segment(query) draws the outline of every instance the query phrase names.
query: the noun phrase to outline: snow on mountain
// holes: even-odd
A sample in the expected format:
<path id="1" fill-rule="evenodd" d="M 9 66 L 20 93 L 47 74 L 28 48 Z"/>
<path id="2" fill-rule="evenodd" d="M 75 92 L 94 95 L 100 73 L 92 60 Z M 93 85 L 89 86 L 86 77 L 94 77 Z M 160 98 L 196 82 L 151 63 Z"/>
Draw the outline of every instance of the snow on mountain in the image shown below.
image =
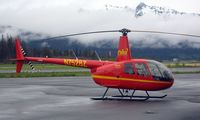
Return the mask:
<path id="1" fill-rule="evenodd" d="M 146 5 L 146 4 L 142 2 L 139 4 L 138 5 L 135 10 L 135 17 L 140 17 L 151 12 L 157 15 L 187 15 L 200 16 L 200 14 L 196 13 L 191 13 L 181 12 L 173 9 L 163 8 L 165 7 L 152 6 Z"/>
<path id="2" fill-rule="evenodd" d="M 96 31 L 99 26 L 105 30 L 111 28 L 118 28 L 125 25 L 126 28 L 132 29 L 132 28 L 144 30 L 145 29 L 161 31 L 165 31 L 183 33 L 198 34 L 199 28 L 199 22 L 200 14 L 194 13 L 179 12 L 179 11 L 162 7 L 145 5 L 145 3 L 141 3 L 136 6 L 136 8 L 132 8 L 128 6 L 118 6 L 109 4 L 105 5 L 106 10 L 98 10 L 98 15 L 96 11 L 84 12 L 78 13 L 86 19 L 79 19 L 82 21 L 78 21 L 82 24 L 87 22 L 90 27 L 87 26 L 89 32 L 92 28 Z M 200 48 L 200 42 L 193 42 L 197 40 L 194 38 L 178 36 L 168 36 L 156 34 L 150 35 L 140 33 L 142 34 L 129 34 L 130 42 L 133 37 L 135 42 L 133 44 L 139 47 L 166 48 L 170 48 L 168 47 L 174 48 L 187 47 Z M 19 36 L 24 40 L 33 40 L 45 38 L 49 36 L 49 35 L 38 33 L 32 32 L 28 30 L 21 29 L 11 26 L 0 26 L 0 36 L 2 33 L 5 37 L 7 34 L 14 37 Z M 81 36 L 76 38 L 82 43 L 94 46 L 96 44 L 97 47 L 104 47 L 106 42 L 98 42 L 107 39 L 114 39 L 110 37 L 116 36 L 112 34 L 107 34 L 103 35 L 99 35 Z M 90 17 L 84 17 L 88 15 L 96 16 L 92 18 L 96 19 L 100 16 L 107 16 L 103 19 L 98 19 L 100 23 L 99 22 L 97 27 L 91 22 L 88 23 Z M 163 15 L 172 16 L 167 19 L 163 19 Z M 43 46 L 49 45 L 45 41 L 42 45 Z M 82 31 L 80 26 L 77 30 Z M 114 40 L 117 42 L 117 35 Z M 133 12 L 136 15 L 133 18 Z M 116 22 L 113 18 L 117 18 Z M 117 13 L 117 15 L 112 16 L 112 15 Z M 90 40 L 95 40 L 91 43 Z M 114 20 L 111 23 L 110 20 Z M 62 29 L 59 26 L 58 29 Z M 73 23 L 73 27 L 75 26 Z M 139 19 L 137 18 L 142 17 Z M 110 45 L 110 43 L 107 44 Z"/>
<path id="3" fill-rule="evenodd" d="M 126 6 L 115 6 L 110 4 L 106 4 L 105 7 L 107 11 L 110 9 L 114 9 L 112 8 L 117 9 L 123 9 L 127 11 L 134 11 L 134 9 L 130 7 Z"/>
<path id="4" fill-rule="evenodd" d="M 165 8 L 165 7 L 154 6 L 150 6 L 142 2 L 140 3 L 135 7 L 137 8 L 133 8 L 126 6 L 117 6 L 109 4 L 106 4 L 105 6 L 107 11 L 111 9 L 121 9 L 132 12 L 134 13 L 136 18 L 140 17 L 146 14 L 152 13 L 156 15 L 187 15 L 200 16 L 200 14 L 198 13 L 193 13 L 181 12 L 174 9 Z"/>

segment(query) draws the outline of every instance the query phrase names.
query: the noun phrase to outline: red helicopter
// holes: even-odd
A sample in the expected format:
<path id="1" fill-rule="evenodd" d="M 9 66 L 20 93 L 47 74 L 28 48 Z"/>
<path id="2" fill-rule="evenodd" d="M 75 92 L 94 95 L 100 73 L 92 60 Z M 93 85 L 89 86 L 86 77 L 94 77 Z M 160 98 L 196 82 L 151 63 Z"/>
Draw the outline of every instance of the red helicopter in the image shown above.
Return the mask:
<path id="1" fill-rule="evenodd" d="M 91 34 L 111 32 L 121 32 L 123 36 L 120 36 L 118 47 L 117 56 L 116 61 L 107 61 L 93 60 L 71 59 L 56 58 L 36 57 L 29 57 L 25 56 L 25 53 L 22 47 L 21 47 L 19 38 L 16 39 L 16 73 L 20 73 L 23 65 L 24 61 L 33 61 L 45 63 L 49 63 L 70 66 L 87 68 L 91 70 L 91 75 L 96 84 L 107 88 L 102 97 L 96 98 L 91 98 L 94 100 L 138 100 L 136 99 L 142 100 L 146 100 L 150 98 L 158 98 L 162 99 L 168 95 L 158 96 L 150 96 L 148 91 L 157 91 L 166 89 L 171 87 L 174 82 L 174 78 L 172 72 L 166 67 L 161 63 L 154 60 L 142 59 L 132 59 L 127 35 L 130 32 L 136 32 L 157 33 L 189 36 L 196 37 L 200 37 L 200 36 L 194 35 L 185 34 L 173 33 L 154 31 L 128 30 L 130 29 L 125 29 L 117 30 L 101 31 L 89 32 L 74 34 L 59 36 L 46 39 L 53 39 L 57 38 L 73 36 L 78 35 Z M 118 89 L 120 95 L 107 97 L 105 96 L 110 88 Z M 134 96 L 136 90 L 146 91 L 146 96 Z M 129 90 L 132 93 L 128 93 Z"/>

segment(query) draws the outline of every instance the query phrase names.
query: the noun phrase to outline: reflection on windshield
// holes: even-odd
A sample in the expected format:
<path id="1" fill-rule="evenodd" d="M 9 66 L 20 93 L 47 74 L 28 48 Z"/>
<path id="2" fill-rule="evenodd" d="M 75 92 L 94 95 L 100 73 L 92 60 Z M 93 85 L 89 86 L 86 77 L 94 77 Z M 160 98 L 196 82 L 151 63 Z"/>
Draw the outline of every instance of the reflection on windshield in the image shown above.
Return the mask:
<path id="1" fill-rule="evenodd" d="M 149 76 L 149 74 L 146 64 L 142 63 L 136 63 L 135 65 L 138 75 L 143 76 Z"/>
<path id="2" fill-rule="evenodd" d="M 155 80 L 169 81 L 173 81 L 173 79 L 174 81 L 173 76 L 170 70 L 162 64 L 156 61 L 150 60 L 149 59 L 148 64 L 149 68 L 152 75 Z"/>

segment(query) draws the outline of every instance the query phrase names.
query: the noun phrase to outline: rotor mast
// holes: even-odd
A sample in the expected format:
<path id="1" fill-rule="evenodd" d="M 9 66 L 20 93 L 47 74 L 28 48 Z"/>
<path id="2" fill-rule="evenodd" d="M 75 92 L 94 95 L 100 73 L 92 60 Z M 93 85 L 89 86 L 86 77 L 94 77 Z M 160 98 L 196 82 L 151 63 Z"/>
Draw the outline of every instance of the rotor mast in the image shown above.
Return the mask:
<path id="1" fill-rule="evenodd" d="M 121 35 L 120 37 L 118 45 L 118 48 L 116 61 L 119 61 L 117 62 L 121 61 L 130 60 L 131 58 L 131 52 L 129 47 L 129 43 L 127 35 L 130 31 L 131 33 L 131 30 L 124 28 L 120 30 L 117 32 L 121 32 L 122 33 L 122 37 Z"/>
<path id="2" fill-rule="evenodd" d="M 128 33 L 132 31 L 131 30 L 124 28 L 118 31 L 121 32 L 123 36 L 127 36 Z"/>

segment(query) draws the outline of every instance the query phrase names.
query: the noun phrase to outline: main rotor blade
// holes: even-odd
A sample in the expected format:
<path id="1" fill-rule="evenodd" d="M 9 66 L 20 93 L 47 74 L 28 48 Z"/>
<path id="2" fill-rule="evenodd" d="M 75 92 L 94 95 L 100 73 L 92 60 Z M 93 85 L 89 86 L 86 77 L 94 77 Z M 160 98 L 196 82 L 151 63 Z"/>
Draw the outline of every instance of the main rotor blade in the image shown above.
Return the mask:
<path id="1" fill-rule="evenodd" d="M 136 32 L 140 33 L 138 32 L 145 33 L 151 33 L 160 34 L 164 34 L 179 35 L 185 36 L 196 37 L 200 37 L 200 35 L 187 34 L 181 33 L 165 32 L 158 31 L 142 30 L 131 30 L 124 28 L 120 30 L 114 30 L 100 31 L 96 31 L 86 32 L 71 34 L 64 35 L 52 37 L 41 39 L 38 40 L 48 40 L 67 37 L 73 36 L 84 35 L 89 34 L 104 33 L 119 32 L 120 32 L 124 35 L 127 35 L 127 33 L 132 32 Z"/>
<path id="2" fill-rule="evenodd" d="M 155 31 L 141 30 L 131 30 L 131 32 L 136 32 L 140 33 L 138 32 L 146 33 L 150 33 L 161 34 L 165 34 L 178 35 L 185 36 L 196 37 L 200 37 L 199 35 L 188 34 L 180 33 L 166 32 Z"/>
<path id="3" fill-rule="evenodd" d="M 46 38 L 42 39 L 40 40 L 47 40 L 61 38 L 73 36 L 84 35 L 88 34 L 101 33 L 108 33 L 115 32 L 119 32 L 119 30 L 108 30 L 106 31 L 98 31 L 90 32 L 86 32 L 80 33 L 70 34 L 59 36 L 52 37 L 48 38 L 44 39 Z"/>

